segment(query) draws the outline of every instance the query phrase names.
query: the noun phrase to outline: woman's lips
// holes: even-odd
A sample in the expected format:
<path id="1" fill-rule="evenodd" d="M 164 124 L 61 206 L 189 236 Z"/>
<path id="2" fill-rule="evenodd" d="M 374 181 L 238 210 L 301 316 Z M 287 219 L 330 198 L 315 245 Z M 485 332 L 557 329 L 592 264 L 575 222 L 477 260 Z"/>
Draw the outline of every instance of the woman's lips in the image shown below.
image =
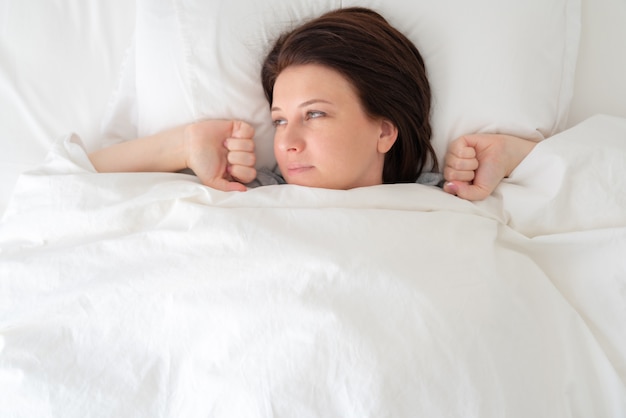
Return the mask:
<path id="1" fill-rule="evenodd" d="M 313 166 L 305 164 L 290 164 L 287 166 L 287 170 L 290 176 L 291 175 L 295 175 L 303 173 L 313 168 Z"/>

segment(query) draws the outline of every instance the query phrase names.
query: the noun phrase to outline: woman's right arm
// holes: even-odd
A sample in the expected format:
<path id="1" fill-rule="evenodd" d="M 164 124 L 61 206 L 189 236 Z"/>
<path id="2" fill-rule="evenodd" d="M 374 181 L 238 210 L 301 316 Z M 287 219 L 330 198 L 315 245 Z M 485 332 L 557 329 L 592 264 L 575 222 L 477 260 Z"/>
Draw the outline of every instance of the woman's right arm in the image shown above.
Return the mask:
<path id="1" fill-rule="evenodd" d="M 228 191 L 238 190 L 245 191 L 246 187 L 241 183 L 248 183 L 256 178 L 254 147 L 254 129 L 245 122 L 224 120 L 209 120 L 181 126 L 153 135 L 124 142 L 92 152 L 89 157 L 97 172 L 174 172 L 189 168 L 199 177 L 203 184 L 218 189 Z"/>

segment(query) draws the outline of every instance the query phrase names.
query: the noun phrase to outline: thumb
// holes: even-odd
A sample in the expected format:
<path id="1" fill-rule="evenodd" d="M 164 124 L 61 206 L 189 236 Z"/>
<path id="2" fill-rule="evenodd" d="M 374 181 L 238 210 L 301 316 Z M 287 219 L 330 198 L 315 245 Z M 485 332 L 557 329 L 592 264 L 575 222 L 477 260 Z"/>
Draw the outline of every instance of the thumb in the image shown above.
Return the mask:
<path id="1" fill-rule="evenodd" d="M 470 201 L 474 201 L 483 200 L 490 195 L 491 191 L 486 188 L 479 185 L 474 184 L 467 182 L 455 181 L 451 181 L 444 184 L 444 191 Z"/>
<path id="2" fill-rule="evenodd" d="M 203 183 L 207 186 L 218 190 L 225 191 L 247 191 L 246 186 L 240 183 L 222 178 L 216 178 L 209 181 Z"/>

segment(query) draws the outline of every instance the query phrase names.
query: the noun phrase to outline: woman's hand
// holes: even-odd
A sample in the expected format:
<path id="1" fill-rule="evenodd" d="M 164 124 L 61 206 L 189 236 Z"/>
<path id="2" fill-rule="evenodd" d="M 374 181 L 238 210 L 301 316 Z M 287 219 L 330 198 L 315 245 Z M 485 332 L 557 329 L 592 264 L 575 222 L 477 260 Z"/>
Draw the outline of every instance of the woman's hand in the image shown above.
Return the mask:
<path id="1" fill-rule="evenodd" d="M 247 123 L 240 121 L 207 120 L 188 125 L 184 130 L 185 165 L 193 171 L 205 185 L 224 191 L 245 191 L 246 187 L 242 184 L 251 182 L 256 176 L 254 146 L 254 129 Z"/>
<path id="2" fill-rule="evenodd" d="M 490 195 L 503 178 L 507 177 L 519 164 L 535 146 L 534 142 L 510 135 L 494 134 L 475 134 L 460 137 L 451 143 L 445 158 L 444 177 L 446 181 L 444 187 L 445 191 L 465 199 L 475 201 L 484 199 Z"/>

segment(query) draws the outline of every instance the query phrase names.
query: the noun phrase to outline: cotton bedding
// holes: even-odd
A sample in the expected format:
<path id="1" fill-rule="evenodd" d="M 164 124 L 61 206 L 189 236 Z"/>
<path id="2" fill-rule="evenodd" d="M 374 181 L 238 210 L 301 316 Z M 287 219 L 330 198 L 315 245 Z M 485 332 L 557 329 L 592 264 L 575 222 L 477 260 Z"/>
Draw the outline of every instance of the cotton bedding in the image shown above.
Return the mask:
<path id="1" fill-rule="evenodd" d="M 626 119 L 598 115 L 541 143 L 487 201 L 472 203 L 449 195 L 435 187 L 401 183 L 339 192 L 288 185 L 260 187 L 241 193 L 220 192 L 200 185 L 195 177 L 184 174 L 148 173 L 97 174 L 90 164 L 80 138 L 74 134 L 57 143 L 41 166 L 20 176 L 0 226 L 0 407 L 3 417 L 63 416 L 222 417 L 409 417 L 626 417 L 626 175 Z"/>

